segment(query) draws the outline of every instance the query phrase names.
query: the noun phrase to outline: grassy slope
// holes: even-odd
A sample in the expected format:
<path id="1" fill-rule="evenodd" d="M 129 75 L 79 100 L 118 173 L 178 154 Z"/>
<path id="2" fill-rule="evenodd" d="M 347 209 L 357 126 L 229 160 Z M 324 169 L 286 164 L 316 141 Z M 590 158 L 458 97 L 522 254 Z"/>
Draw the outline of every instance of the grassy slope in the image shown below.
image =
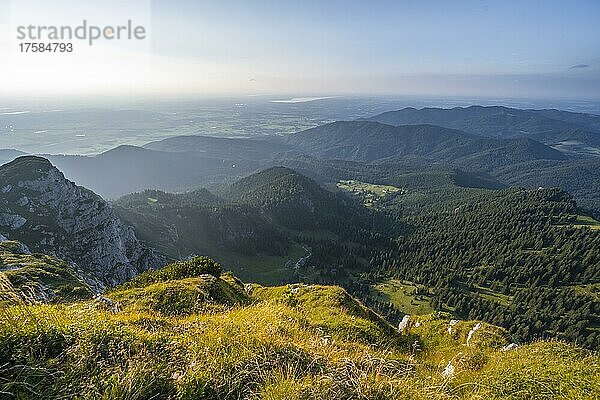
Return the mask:
<path id="1" fill-rule="evenodd" d="M 361 200 L 366 207 L 371 207 L 377 204 L 379 200 L 395 193 L 402 193 L 403 190 L 394 186 L 386 185 L 380 185 L 353 180 L 342 180 L 337 183 L 336 187 L 342 191 L 353 195 Z"/>
<path id="2" fill-rule="evenodd" d="M 473 337 L 469 346 L 465 345 L 467 334 L 476 322 L 460 322 L 448 333 L 448 319 L 443 315 L 424 316 L 404 334 L 400 334 L 375 314 L 337 287 L 297 285 L 279 287 L 245 286 L 230 274 L 220 274 L 220 266 L 205 258 L 173 265 L 160 272 L 151 272 L 106 294 L 112 302 L 83 302 L 66 305 L 13 306 L 0 309 L 0 396 L 23 399 L 32 398 L 146 399 L 154 398 L 201 399 L 547 399 L 559 398 L 593 399 L 600 380 L 599 357 L 560 342 L 538 342 L 504 353 L 498 349 L 507 342 L 505 330 L 485 324 Z M 454 377 L 444 378 L 441 373 L 450 360 L 456 369 Z"/>
<path id="3" fill-rule="evenodd" d="M 591 217 L 587 216 L 578 215 L 576 219 L 576 223 L 577 222 L 574 226 L 579 228 L 588 227 L 593 230 L 600 230 L 600 222 Z"/>
<path id="4" fill-rule="evenodd" d="M 92 290 L 77 277 L 75 273 L 65 262 L 44 254 L 25 254 L 22 250 L 20 243 L 13 241 L 0 242 L 0 288 L 1 294 L 0 301 L 18 298 L 27 301 L 43 300 L 48 301 L 68 301 L 79 300 L 92 297 Z"/>
<path id="5" fill-rule="evenodd" d="M 426 295 L 420 295 L 417 293 L 418 287 L 409 282 L 392 279 L 389 280 L 373 285 L 371 295 L 376 299 L 383 301 L 392 303 L 397 309 L 407 314 L 414 315 L 420 315 L 432 313 L 434 311 L 430 303 L 430 297 Z"/>

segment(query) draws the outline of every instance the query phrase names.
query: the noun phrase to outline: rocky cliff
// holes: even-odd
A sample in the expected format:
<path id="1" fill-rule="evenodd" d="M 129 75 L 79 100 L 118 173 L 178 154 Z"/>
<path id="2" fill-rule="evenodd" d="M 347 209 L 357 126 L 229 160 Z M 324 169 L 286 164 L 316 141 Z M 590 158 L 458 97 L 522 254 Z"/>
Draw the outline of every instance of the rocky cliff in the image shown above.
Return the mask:
<path id="1" fill-rule="evenodd" d="M 0 234 L 9 238 L 24 243 L 34 252 L 41 252 L 54 255 L 74 265 L 79 275 L 98 290 L 119 284 L 147 269 L 163 265 L 161 258 L 137 240 L 133 229 L 122 222 L 109 204 L 96 194 L 65 179 L 64 175 L 46 159 L 27 155 L 0 167 Z"/>

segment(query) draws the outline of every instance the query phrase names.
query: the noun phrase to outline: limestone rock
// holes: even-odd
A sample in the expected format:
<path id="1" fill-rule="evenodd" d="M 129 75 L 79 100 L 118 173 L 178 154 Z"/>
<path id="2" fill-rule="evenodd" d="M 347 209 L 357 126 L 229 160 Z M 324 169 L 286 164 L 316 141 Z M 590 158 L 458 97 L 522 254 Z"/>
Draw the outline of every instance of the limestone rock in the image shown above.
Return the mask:
<path id="1" fill-rule="evenodd" d="M 83 273 L 85 279 L 99 290 L 105 287 L 120 284 L 147 269 L 162 266 L 165 262 L 150 249 L 138 241 L 132 228 L 123 223 L 109 204 L 98 195 L 65 179 L 64 175 L 47 160 L 39 157 L 28 156 L 17 159 L 0 167 L 0 181 L 4 185 L 0 197 L 0 225 L 11 229 L 11 239 L 26 243 L 32 251 L 52 254 L 73 264 Z"/>

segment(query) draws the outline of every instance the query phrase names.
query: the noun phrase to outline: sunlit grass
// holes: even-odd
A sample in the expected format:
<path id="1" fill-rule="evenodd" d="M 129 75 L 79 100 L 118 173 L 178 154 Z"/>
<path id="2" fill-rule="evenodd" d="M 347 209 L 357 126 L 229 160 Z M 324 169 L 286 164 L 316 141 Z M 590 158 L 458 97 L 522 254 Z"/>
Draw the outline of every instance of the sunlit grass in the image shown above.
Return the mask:
<path id="1" fill-rule="evenodd" d="M 405 282 L 394 279 L 389 280 L 372 286 L 372 295 L 379 300 L 391 303 L 399 310 L 407 314 L 418 315 L 428 314 L 434 311 L 430 304 L 431 298 L 429 295 L 418 294 L 419 287 L 409 282 Z"/>
<path id="2" fill-rule="evenodd" d="M 24 399 L 50 398 L 115 399 L 502 399 L 556 398 L 593 399 L 600 381 L 597 356 L 562 342 L 538 342 L 506 352 L 499 350 L 508 337 L 503 329 L 483 324 L 466 346 L 466 337 L 476 322 L 460 321 L 448 332 L 448 316 L 440 314 L 418 317 L 403 335 L 338 287 L 298 285 L 275 287 L 245 286 L 231 275 L 214 276 L 201 273 L 217 270 L 208 260 L 202 260 L 199 264 L 179 265 L 158 273 L 151 272 L 131 283 L 106 294 L 113 304 L 101 301 L 46 305 L 42 304 L 5 303 L 0 312 L 0 397 Z M 445 378 L 441 373 L 449 361 L 457 368 L 453 377 Z"/>

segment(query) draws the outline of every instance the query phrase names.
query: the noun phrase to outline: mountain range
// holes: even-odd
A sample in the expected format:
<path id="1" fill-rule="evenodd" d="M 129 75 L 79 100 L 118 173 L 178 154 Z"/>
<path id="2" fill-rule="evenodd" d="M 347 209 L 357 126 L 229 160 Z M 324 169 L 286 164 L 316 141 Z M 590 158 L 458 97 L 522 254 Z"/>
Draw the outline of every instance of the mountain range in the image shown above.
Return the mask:
<path id="1" fill-rule="evenodd" d="M 305 162 L 303 174 L 320 179 L 321 183 L 335 183 L 333 177 L 324 175 L 322 166 L 327 158 L 363 163 L 395 164 L 398 169 L 431 168 L 455 171 L 464 176 L 473 175 L 493 186 L 520 185 L 533 188 L 558 186 L 572 193 L 579 202 L 593 213 L 600 213 L 600 201 L 595 193 L 600 188 L 598 138 L 600 138 L 598 116 L 555 110 L 523 110 L 511 108 L 471 106 L 463 108 L 441 109 L 429 108 L 419 109 L 409 108 L 388 112 L 360 121 L 340 121 L 288 135 L 253 138 L 228 138 L 197 135 L 176 137 L 149 143 L 142 147 L 122 146 L 95 156 L 43 155 L 54 163 L 70 179 L 111 200 L 132 192 L 153 189 L 170 192 L 185 192 L 202 187 L 215 188 L 262 169 L 278 165 L 295 166 Z M 7 161 L 22 154 L 14 149 L 0 152 L 0 160 Z"/>
<path id="2" fill-rule="evenodd" d="M 589 130 L 595 128 L 593 116 L 556 112 L 473 107 L 468 109 L 418 110 L 417 115 L 438 119 L 422 124 L 396 125 L 374 121 L 339 121 L 289 135 L 254 139 L 187 136 L 153 142 L 144 147 L 122 146 L 93 157 L 56 155 L 43 158 L 26 155 L 0 167 L 0 233 L 7 240 L 62 262 L 95 293 L 128 280 L 147 269 L 164 265 L 166 259 L 177 260 L 203 253 L 217 259 L 244 279 L 272 285 L 296 281 L 341 285 L 393 321 L 414 304 L 425 309 L 441 309 L 497 323 L 521 340 L 547 335 L 598 346 L 596 292 L 599 193 L 598 158 L 588 153 L 572 154 L 534 139 L 553 118 L 558 118 L 553 135 L 572 123 Z M 486 135 L 430 124 L 444 119 L 467 122 L 472 112 L 498 124 L 480 123 Z M 509 122 L 520 126 L 526 122 L 539 127 L 536 135 L 494 134 L 490 129 Z M 570 297 L 572 301 L 556 309 L 543 305 L 545 296 Z M 420 295 L 397 294 L 398 279 L 405 279 Z M 537 310 L 535 327 L 525 322 L 526 309 Z M 91 188 L 87 190 L 66 179 L 61 170 L 66 169 L 66 176 Z M 386 116 L 412 114 L 415 110 L 400 110 Z M 552 322 L 549 311 L 562 313 Z M 54 293 L 60 290 L 46 282 Z M 112 200 L 104 201 L 95 191 Z M 7 150 L 6 156 L 21 154 Z"/>
<path id="3" fill-rule="evenodd" d="M 523 110 L 499 106 L 486 107 L 478 106 L 458 107 L 450 109 L 428 108 L 421 109 L 407 108 L 401 110 L 388 112 L 369 118 L 369 120 L 397 126 L 402 125 L 429 124 L 456 129 L 477 135 L 488 137 L 511 138 L 520 138 L 525 137 L 540 141 L 546 144 L 558 147 L 566 153 L 575 154 L 580 153 L 597 155 L 600 144 L 600 117 L 592 114 L 574 113 L 556 110 Z"/>
<path id="4" fill-rule="evenodd" d="M 0 167 L 0 371 L 0 393 L 19 398 L 43 397 L 166 398 L 246 398 L 251 392 L 270 399 L 301 393 L 304 398 L 351 398 L 361 392 L 368 398 L 394 398 L 399 393 L 418 399 L 534 397 L 553 386 L 553 395 L 569 398 L 594 398 L 598 380 L 598 359 L 592 351 L 600 346 L 600 230 L 600 223 L 579 206 L 570 194 L 558 188 L 508 188 L 486 173 L 461 170 L 449 162 L 432 161 L 466 149 L 498 149 L 492 146 L 531 139 L 488 139 L 432 126 L 402 127 L 359 121 L 333 124 L 289 137 L 295 150 L 272 155 L 269 162 L 288 166 L 266 167 L 238 179 L 233 174 L 210 187 L 177 194 L 148 188 L 110 202 L 70 181 L 47 159 L 26 155 Z M 570 163 L 574 161 L 538 142 L 527 154 L 549 154 L 517 165 Z M 369 142 L 382 138 L 383 158 L 369 151 Z M 189 154 L 142 149 L 163 156 Z M 507 163 L 493 171 L 500 174 L 515 166 Z M 315 146 L 312 156 L 298 150 Z M 374 125 L 378 134 L 368 136 Z"/>
<path id="5" fill-rule="evenodd" d="M 483 138 L 457 130 L 444 128 L 432 125 L 411 125 L 395 126 L 367 121 L 350 121 L 346 122 L 336 122 L 290 135 L 287 141 L 309 154 L 323 158 L 344 159 L 366 162 L 391 162 L 403 159 L 425 159 L 434 162 L 446 162 L 474 170 L 494 169 L 498 167 L 526 161 L 545 159 L 561 160 L 568 158 L 560 152 L 528 138 L 508 139 Z"/>

